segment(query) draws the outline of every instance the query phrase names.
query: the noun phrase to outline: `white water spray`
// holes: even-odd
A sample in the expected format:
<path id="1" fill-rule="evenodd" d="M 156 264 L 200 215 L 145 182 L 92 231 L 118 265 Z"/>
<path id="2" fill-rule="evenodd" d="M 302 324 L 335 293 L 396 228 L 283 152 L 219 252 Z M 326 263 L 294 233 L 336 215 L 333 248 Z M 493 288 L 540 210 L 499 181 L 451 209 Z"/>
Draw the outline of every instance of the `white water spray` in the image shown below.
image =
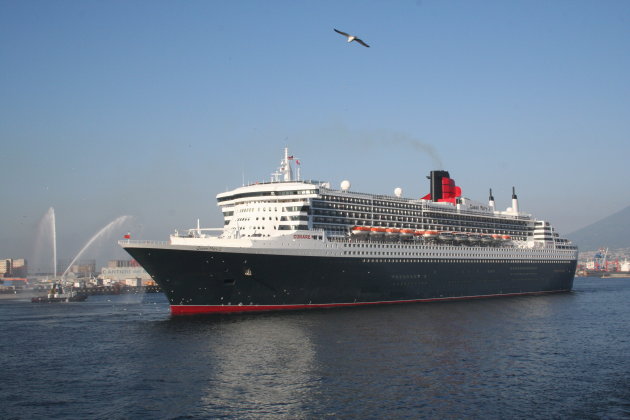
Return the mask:
<path id="1" fill-rule="evenodd" d="M 103 235 L 116 227 L 118 227 L 131 218 L 131 216 L 125 215 L 117 218 L 108 224 L 100 230 L 94 235 L 88 241 L 70 263 L 69 265 L 63 273 L 61 277 L 65 277 L 65 276 L 74 264 L 79 258 L 94 241 Z"/>
<path id="2" fill-rule="evenodd" d="M 53 259 L 53 273 L 55 279 L 57 275 L 57 260 L 56 237 L 56 222 L 54 208 L 50 207 L 49 211 L 51 220 L 52 234 Z"/>
<path id="3" fill-rule="evenodd" d="M 30 260 L 32 267 L 36 269 L 38 273 L 53 273 L 56 277 L 57 269 L 56 224 L 54 208 L 50 207 L 42 217 L 39 222 L 37 228 L 37 233 L 33 249 Z M 51 258 L 51 248 L 52 250 L 52 272 L 49 264 Z"/>

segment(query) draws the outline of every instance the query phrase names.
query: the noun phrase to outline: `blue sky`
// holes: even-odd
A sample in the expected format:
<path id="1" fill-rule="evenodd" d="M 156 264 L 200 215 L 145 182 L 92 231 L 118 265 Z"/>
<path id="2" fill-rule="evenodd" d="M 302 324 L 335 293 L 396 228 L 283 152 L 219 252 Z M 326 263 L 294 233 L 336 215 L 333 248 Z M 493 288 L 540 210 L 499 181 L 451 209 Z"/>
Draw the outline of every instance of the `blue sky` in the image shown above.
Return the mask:
<path id="1" fill-rule="evenodd" d="M 222 225 L 214 195 L 247 181 L 265 180 L 276 167 L 285 144 L 301 159 L 303 176 L 338 183 L 349 178 L 355 191 L 389 193 L 401 186 L 406 197 L 419 197 L 428 192 L 427 173 L 438 166 L 450 171 L 466 197 L 485 201 L 491 186 L 499 206 L 508 207 L 513 184 L 517 188 L 521 209 L 551 221 L 563 233 L 569 233 L 629 206 L 630 104 L 630 2 L 626 1 L 230 1 L 0 1 L 0 142 L 2 153 L 0 193 L 0 258 L 30 257 L 37 238 L 37 223 L 51 205 L 56 211 L 60 258 L 71 258 L 95 232 L 120 215 L 132 215 L 134 220 L 104 239 L 112 243 L 129 229 L 135 237 L 163 240 L 173 229 L 191 227 L 199 217 L 204 226 Z M 333 28 L 359 35 L 371 48 L 348 43 Z"/>

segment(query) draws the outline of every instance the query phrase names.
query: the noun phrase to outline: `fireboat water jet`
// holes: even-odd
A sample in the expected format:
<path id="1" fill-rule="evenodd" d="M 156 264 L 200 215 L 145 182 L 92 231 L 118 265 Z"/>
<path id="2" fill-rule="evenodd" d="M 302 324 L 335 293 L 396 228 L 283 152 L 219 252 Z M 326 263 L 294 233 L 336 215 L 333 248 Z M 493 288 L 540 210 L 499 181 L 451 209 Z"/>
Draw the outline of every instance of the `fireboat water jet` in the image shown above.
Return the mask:
<path id="1" fill-rule="evenodd" d="M 38 224 L 37 233 L 31 260 L 37 268 L 38 272 L 53 273 L 53 278 L 56 278 L 57 274 L 57 256 L 56 233 L 56 228 L 55 211 L 53 207 L 50 207 L 41 218 Z M 52 247 L 52 271 L 48 267 L 49 258 L 51 257 L 48 253 Z M 51 248 L 47 248 L 49 243 L 52 245 Z"/>
<path id="2" fill-rule="evenodd" d="M 115 227 L 119 226 L 131 218 L 132 216 L 124 215 L 117 218 L 108 224 L 91 237 L 87 242 L 70 263 L 61 276 L 63 278 L 64 278 L 73 265 L 92 243 L 101 236 Z"/>

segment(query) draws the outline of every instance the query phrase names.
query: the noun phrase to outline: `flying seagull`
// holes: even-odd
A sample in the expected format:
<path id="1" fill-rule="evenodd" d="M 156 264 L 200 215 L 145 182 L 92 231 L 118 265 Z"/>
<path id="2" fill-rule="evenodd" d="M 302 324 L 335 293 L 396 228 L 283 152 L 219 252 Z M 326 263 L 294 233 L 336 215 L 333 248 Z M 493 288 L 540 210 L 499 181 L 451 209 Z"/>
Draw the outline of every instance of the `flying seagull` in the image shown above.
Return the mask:
<path id="1" fill-rule="evenodd" d="M 334 29 L 334 31 L 346 37 L 347 37 L 347 41 L 348 43 L 354 41 L 355 41 L 362 45 L 366 47 L 368 47 L 370 46 L 363 41 L 355 36 L 347 34 L 347 33 Z"/>

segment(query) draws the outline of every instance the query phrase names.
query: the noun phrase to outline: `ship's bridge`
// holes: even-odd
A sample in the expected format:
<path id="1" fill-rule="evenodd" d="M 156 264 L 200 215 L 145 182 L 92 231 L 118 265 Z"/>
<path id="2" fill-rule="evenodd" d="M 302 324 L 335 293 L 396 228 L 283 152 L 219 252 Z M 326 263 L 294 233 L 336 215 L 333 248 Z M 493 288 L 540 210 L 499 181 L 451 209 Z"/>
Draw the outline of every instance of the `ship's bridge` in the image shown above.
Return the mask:
<path id="1" fill-rule="evenodd" d="M 301 180 L 299 165 L 299 160 L 285 149 L 283 158 L 278 169 L 272 174 L 270 182 L 261 182 L 237 188 L 217 195 L 217 201 L 222 210 L 224 218 L 224 227 L 227 235 L 241 237 L 266 237 L 279 235 L 296 230 L 307 230 L 312 228 L 310 218 L 311 200 L 319 195 L 319 188 L 328 184 L 312 180 Z M 297 176 L 294 176 L 293 163 L 298 165 Z"/>
<path id="2" fill-rule="evenodd" d="M 295 181 L 291 182 L 274 182 L 250 185 L 217 195 L 218 204 L 221 208 L 224 218 L 224 227 L 231 232 L 238 231 L 238 237 L 266 237 L 279 235 L 291 230 L 306 230 L 310 229 L 309 217 L 311 213 L 310 201 L 319 194 L 319 186 L 316 182 L 304 181 Z"/>

